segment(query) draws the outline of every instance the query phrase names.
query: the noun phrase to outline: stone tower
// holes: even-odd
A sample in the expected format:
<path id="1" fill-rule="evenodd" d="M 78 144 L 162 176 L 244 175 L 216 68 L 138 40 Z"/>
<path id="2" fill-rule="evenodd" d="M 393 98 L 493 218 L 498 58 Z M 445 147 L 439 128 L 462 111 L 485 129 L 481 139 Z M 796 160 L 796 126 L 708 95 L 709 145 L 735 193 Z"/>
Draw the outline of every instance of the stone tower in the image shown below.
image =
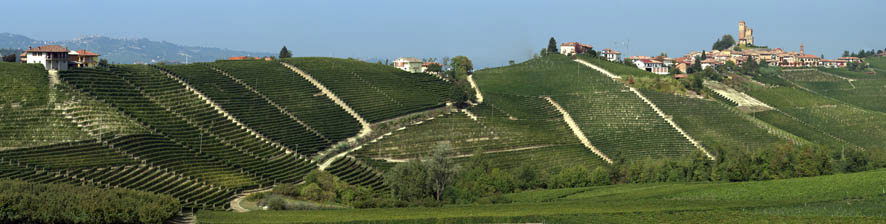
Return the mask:
<path id="1" fill-rule="evenodd" d="M 738 44 L 741 45 L 752 45 L 754 44 L 753 31 L 750 27 L 747 26 L 745 21 L 740 21 L 738 25 L 739 32 L 738 39 L 739 39 Z"/>
<path id="2" fill-rule="evenodd" d="M 800 54 L 805 54 L 805 49 L 803 48 L 805 48 L 804 44 L 801 43 L 800 46 L 800 50 L 799 48 Z"/>
<path id="3" fill-rule="evenodd" d="M 747 40 L 747 44 L 750 45 L 754 45 L 753 29 L 747 28 L 746 32 L 745 37 Z"/>

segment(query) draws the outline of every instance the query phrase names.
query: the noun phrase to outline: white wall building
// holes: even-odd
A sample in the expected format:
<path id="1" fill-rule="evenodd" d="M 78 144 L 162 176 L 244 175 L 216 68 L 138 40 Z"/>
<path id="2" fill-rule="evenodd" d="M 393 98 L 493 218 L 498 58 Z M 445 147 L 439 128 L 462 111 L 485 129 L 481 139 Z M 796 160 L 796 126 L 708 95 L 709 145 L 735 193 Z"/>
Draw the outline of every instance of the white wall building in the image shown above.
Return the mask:
<path id="1" fill-rule="evenodd" d="M 669 73 L 668 71 L 668 67 L 664 66 L 665 65 L 661 62 L 655 60 L 647 59 L 641 59 L 637 60 L 632 61 L 638 68 L 651 72 L 655 74 L 663 75 L 667 75 Z"/>
<path id="2" fill-rule="evenodd" d="M 393 62 L 395 67 L 396 67 L 402 70 L 413 73 L 421 73 L 422 71 L 422 61 L 416 58 L 412 57 L 405 57 L 401 58 L 398 58 Z"/>
<path id="3" fill-rule="evenodd" d="M 610 61 L 621 61 L 621 53 L 618 51 L 617 51 L 607 48 L 608 49 L 604 49 L 601 53 L 601 56 L 605 58 Z"/>
<path id="4" fill-rule="evenodd" d="M 68 54 L 69 50 L 67 48 L 57 45 L 46 45 L 38 47 L 34 48 L 31 48 L 25 51 L 26 55 L 26 63 L 38 63 L 43 64 L 46 70 L 51 70 L 64 71 L 68 69 Z"/>

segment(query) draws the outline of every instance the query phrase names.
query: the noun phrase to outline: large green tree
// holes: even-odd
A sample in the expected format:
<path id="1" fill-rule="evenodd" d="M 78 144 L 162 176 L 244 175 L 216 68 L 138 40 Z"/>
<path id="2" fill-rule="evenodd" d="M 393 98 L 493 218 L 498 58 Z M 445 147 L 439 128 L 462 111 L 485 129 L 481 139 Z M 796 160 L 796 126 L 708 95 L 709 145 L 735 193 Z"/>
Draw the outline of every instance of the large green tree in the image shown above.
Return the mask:
<path id="1" fill-rule="evenodd" d="M 557 53 L 558 51 L 557 47 L 557 43 L 554 37 L 550 37 L 548 45 L 547 50 L 549 53 Z"/>
<path id="2" fill-rule="evenodd" d="M 723 50 L 727 49 L 735 44 L 735 40 L 734 39 L 731 35 L 727 34 L 725 34 L 713 44 L 712 49 L 715 50 Z"/>

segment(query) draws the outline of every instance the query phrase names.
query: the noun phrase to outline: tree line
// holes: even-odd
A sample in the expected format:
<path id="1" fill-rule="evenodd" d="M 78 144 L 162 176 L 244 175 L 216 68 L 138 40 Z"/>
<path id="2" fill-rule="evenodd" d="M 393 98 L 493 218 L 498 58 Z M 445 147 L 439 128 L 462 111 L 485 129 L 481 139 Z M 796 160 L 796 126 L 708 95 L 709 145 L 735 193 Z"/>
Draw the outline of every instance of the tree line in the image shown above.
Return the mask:
<path id="1" fill-rule="evenodd" d="M 85 186 L 79 186 L 67 184 L 41 184 L 15 180 L 1 179 L 0 184 L 0 222 L 5 223 L 161 223 L 177 214 L 181 210 L 181 206 L 177 199 L 170 196 L 132 190 L 119 188 L 107 189 Z"/>
<path id="2" fill-rule="evenodd" d="M 753 181 L 815 176 L 839 173 L 858 172 L 886 166 L 883 155 L 853 149 L 837 150 L 823 147 L 785 143 L 773 148 L 757 149 L 713 147 L 716 159 L 712 160 L 697 152 L 682 157 L 621 160 L 612 165 L 586 166 L 579 165 L 563 168 L 551 167 L 547 164 L 525 163 L 515 168 L 505 169 L 494 167 L 495 161 L 487 158 L 478 151 L 469 161 L 457 165 L 449 157 L 452 152 L 444 147 L 425 157 L 396 165 L 386 173 L 386 182 L 391 188 L 391 195 L 397 200 L 407 205 L 430 206 L 456 203 L 508 203 L 503 194 L 527 190 L 581 187 L 636 183 L 681 182 L 728 182 Z"/>

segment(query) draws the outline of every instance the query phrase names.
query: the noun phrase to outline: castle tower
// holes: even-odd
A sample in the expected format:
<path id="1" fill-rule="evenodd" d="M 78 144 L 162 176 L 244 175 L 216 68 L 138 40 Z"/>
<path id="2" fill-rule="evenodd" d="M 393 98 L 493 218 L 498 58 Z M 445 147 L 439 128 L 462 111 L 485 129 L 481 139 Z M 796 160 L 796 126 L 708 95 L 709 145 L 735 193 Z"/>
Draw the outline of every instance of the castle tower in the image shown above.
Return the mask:
<path id="1" fill-rule="evenodd" d="M 745 34 L 745 39 L 747 40 L 747 44 L 750 45 L 754 45 L 753 29 L 748 28 Z"/>
<path id="2" fill-rule="evenodd" d="M 801 43 L 800 46 L 800 50 L 799 50 L 801 55 L 805 55 L 805 51 L 804 46 L 805 48 L 804 44 Z"/>
<path id="3" fill-rule="evenodd" d="M 745 39 L 746 22 L 742 20 L 742 21 L 739 22 L 738 27 L 739 34 L 738 35 L 738 40 Z"/>

